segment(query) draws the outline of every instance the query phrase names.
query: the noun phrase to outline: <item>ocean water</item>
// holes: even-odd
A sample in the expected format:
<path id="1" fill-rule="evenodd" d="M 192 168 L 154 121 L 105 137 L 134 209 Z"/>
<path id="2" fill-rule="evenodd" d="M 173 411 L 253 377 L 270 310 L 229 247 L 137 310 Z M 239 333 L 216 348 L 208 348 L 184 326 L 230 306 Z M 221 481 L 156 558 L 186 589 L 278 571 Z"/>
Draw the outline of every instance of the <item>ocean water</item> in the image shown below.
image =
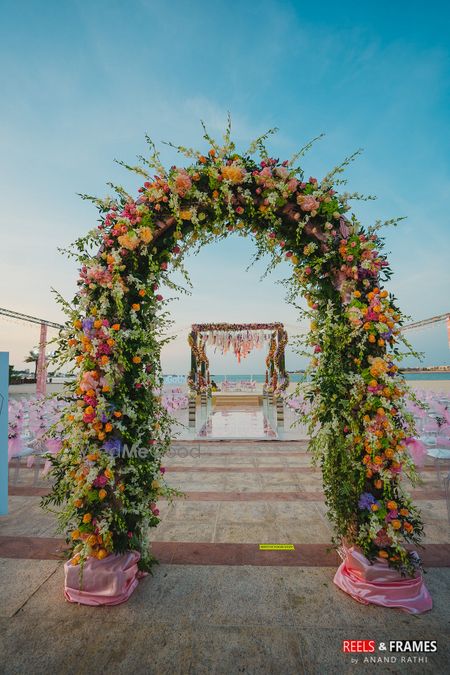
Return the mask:
<path id="1" fill-rule="evenodd" d="M 253 380 L 259 383 L 263 383 L 265 376 L 262 374 L 231 374 L 227 375 L 223 374 L 212 374 L 211 378 L 217 383 L 227 380 L 233 382 L 244 380 Z M 450 380 L 450 372 L 436 372 L 426 373 L 405 373 L 404 376 L 406 380 Z M 165 375 L 165 382 L 168 384 L 182 384 L 186 382 L 186 377 L 182 375 Z M 300 373 L 290 375 L 290 382 L 300 382 L 304 380 L 304 376 Z"/>

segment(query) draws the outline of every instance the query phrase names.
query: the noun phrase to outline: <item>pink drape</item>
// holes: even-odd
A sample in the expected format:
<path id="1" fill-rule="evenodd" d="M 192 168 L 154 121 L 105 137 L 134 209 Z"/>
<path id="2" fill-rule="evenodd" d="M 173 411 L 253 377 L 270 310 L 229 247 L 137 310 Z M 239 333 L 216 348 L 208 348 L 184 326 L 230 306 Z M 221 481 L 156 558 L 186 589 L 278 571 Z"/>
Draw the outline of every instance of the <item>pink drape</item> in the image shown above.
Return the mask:
<path id="1" fill-rule="evenodd" d="M 401 609 L 406 612 L 413 614 L 417 614 L 432 610 L 432 599 L 423 581 L 422 575 L 418 573 L 414 578 L 403 577 L 396 570 L 389 568 L 387 562 L 380 559 L 371 565 L 363 554 L 351 547 L 347 550 L 345 559 L 339 567 L 334 578 L 334 583 L 342 590 L 363 604 L 372 604 Z"/>
<path id="2" fill-rule="evenodd" d="M 89 558 L 84 565 L 82 573 L 79 565 L 72 565 L 70 560 L 64 564 L 65 580 L 64 597 L 70 602 L 94 606 L 119 604 L 125 602 L 131 595 L 137 586 L 139 578 L 144 576 L 138 569 L 137 564 L 140 558 L 140 554 L 134 550 L 123 554 L 112 554 L 102 560 L 98 560 L 94 558 Z"/>

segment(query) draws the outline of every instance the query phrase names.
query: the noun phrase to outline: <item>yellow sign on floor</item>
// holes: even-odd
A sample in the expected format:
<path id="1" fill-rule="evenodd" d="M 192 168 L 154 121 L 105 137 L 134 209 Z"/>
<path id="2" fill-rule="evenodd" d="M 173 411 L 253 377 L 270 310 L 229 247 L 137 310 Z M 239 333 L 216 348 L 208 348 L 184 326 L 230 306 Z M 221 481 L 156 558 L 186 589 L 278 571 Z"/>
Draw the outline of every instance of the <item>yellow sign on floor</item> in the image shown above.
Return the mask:
<path id="1" fill-rule="evenodd" d="M 260 550 L 295 550 L 295 548 L 293 544 L 260 544 L 259 547 Z"/>

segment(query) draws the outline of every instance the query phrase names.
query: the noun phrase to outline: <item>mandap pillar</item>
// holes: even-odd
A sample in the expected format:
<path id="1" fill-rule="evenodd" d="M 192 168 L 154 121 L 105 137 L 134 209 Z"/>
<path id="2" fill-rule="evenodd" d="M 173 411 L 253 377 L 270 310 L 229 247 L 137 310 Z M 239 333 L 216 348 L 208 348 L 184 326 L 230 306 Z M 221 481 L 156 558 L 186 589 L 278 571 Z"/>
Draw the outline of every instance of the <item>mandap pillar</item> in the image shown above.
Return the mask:
<path id="1" fill-rule="evenodd" d="M 40 331 L 39 352 L 37 366 L 37 371 L 36 392 L 38 396 L 45 396 L 46 392 L 47 367 L 46 358 L 47 328 L 47 324 L 41 324 Z"/>

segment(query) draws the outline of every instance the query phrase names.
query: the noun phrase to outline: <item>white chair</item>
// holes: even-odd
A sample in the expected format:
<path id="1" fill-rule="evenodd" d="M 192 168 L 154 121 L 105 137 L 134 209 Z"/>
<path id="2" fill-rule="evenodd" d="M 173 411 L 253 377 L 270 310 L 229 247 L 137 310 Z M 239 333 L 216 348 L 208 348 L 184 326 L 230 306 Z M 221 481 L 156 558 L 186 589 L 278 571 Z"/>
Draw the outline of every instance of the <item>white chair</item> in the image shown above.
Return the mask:
<path id="1" fill-rule="evenodd" d="M 446 448 L 438 447 L 434 447 L 427 450 L 427 455 L 434 459 L 435 470 L 436 469 L 439 483 L 439 485 L 441 481 L 440 466 L 440 461 L 446 461 L 450 460 L 450 449 Z"/>

